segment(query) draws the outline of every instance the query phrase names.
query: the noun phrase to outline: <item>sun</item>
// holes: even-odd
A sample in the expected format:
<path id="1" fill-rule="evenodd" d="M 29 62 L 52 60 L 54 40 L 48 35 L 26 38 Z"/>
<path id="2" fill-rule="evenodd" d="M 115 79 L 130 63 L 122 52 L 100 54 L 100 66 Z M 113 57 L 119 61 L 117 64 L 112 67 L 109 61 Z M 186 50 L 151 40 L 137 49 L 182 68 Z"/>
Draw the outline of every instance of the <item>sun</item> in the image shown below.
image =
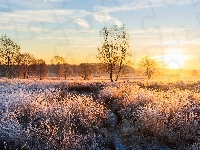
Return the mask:
<path id="1" fill-rule="evenodd" d="M 171 50 L 167 51 L 170 53 L 164 55 L 164 60 L 167 68 L 172 69 L 182 69 L 185 61 L 187 59 L 185 55 L 183 54 L 181 54 L 180 50 L 176 49 Z"/>

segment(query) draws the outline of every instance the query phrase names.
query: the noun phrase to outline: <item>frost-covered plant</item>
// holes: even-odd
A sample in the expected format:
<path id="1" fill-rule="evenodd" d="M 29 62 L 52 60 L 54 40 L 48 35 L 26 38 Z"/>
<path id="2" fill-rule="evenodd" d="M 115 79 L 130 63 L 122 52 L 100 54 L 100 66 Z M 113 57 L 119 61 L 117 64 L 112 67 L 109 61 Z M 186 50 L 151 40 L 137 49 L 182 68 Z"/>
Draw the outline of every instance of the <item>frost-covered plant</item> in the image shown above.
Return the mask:
<path id="1" fill-rule="evenodd" d="M 146 105 L 145 107 L 141 107 L 139 120 L 140 124 L 139 126 L 140 130 L 143 134 L 149 135 L 162 139 L 166 141 L 170 144 L 174 146 L 186 145 L 189 144 L 194 143 L 199 140 L 198 139 L 199 113 L 194 111 L 200 108 L 194 109 L 193 101 L 190 101 L 189 98 L 192 93 L 193 92 L 187 91 L 176 90 L 176 93 L 172 92 L 173 91 L 154 93 L 155 97 L 155 103 L 151 103 Z M 199 103 L 195 105 L 200 105 L 200 102 L 198 102 Z"/>
<path id="2" fill-rule="evenodd" d="M 0 140 L 0 144 L 7 145 L 8 148 L 12 145 L 9 141 L 14 142 L 12 149 L 24 147 L 30 149 L 59 149 L 62 144 L 62 150 L 69 146 L 69 144 L 75 141 L 81 145 L 77 146 L 75 143 L 73 149 L 82 149 L 79 147 L 87 147 L 87 149 L 92 149 L 92 147 L 98 147 L 97 141 L 101 139 L 95 138 L 99 136 L 99 129 L 102 128 L 103 124 L 106 120 L 107 116 L 106 109 L 102 104 L 96 102 L 90 97 L 82 95 L 71 95 L 70 93 L 66 93 L 65 97 L 60 96 L 62 84 L 54 83 L 54 86 L 45 83 L 45 84 L 38 83 L 27 85 L 22 87 L 21 83 L 19 83 L 19 89 L 15 88 L 18 92 L 16 93 L 12 86 L 9 87 L 10 91 L 1 96 L 1 100 L 0 105 L 2 108 L 0 125 L 1 127 L 0 131 L 3 135 Z"/>
<path id="3" fill-rule="evenodd" d="M 169 82 L 153 81 L 108 83 L 102 82 L 97 83 L 93 82 L 67 82 L 47 80 L 42 81 L 34 80 L 20 80 L 16 79 L 12 80 L 4 79 L 0 79 L 0 149 L 80 149 L 104 149 L 110 142 L 113 136 L 117 134 L 126 145 L 134 147 L 133 136 L 138 140 L 147 139 L 152 139 L 157 140 L 173 149 L 199 149 L 200 121 L 200 95 L 198 91 L 200 86 L 198 81 L 178 81 Z M 113 114 L 115 119 L 114 125 L 109 122 L 109 114 Z M 193 86 L 197 90 L 191 90 Z"/>
<path id="4" fill-rule="evenodd" d="M 140 106 L 144 106 L 144 105 L 153 101 L 153 96 L 151 92 L 144 89 L 138 89 L 140 88 L 136 85 L 131 83 L 132 84 L 123 83 L 119 83 L 119 84 L 112 86 L 108 86 L 101 90 L 99 96 L 99 101 L 103 102 L 107 107 L 119 115 L 117 116 L 122 119 L 122 121 L 126 119 L 130 119 L 135 121 L 137 112 L 138 114 L 138 109 Z"/>
<path id="5" fill-rule="evenodd" d="M 155 137 L 165 142 L 171 146 L 184 146 L 197 142 L 199 134 L 200 110 L 199 94 L 194 92 L 195 91 L 184 90 L 181 88 L 173 88 L 166 90 L 140 88 L 136 85 L 132 83 L 118 83 L 118 84 L 105 87 L 100 93 L 99 97 L 102 102 L 110 109 L 116 113 L 121 122 L 118 125 L 121 135 L 123 135 L 126 140 L 128 140 L 127 137 L 129 137 L 133 134 L 138 134 L 142 135 Z M 144 85 L 152 84 L 148 82 Z M 171 84 L 177 84 L 176 82 Z M 190 85 L 194 83 L 190 83 Z"/>

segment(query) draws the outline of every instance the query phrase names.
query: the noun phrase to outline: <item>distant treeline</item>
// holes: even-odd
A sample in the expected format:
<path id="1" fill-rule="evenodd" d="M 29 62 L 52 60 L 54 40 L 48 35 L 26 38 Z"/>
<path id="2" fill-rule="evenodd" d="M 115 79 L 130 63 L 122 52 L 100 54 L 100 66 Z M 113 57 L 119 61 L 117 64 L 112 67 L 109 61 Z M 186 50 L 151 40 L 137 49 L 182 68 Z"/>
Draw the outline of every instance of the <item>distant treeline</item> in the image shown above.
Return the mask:
<path id="1" fill-rule="evenodd" d="M 81 74 L 89 73 L 90 78 L 93 77 L 97 77 L 104 76 L 108 75 L 106 70 L 105 65 L 104 65 L 100 63 L 81 63 L 80 65 L 62 64 L 55 64 L 57 65 L 52 64 L 48 65 L 44 62 L 43 64 L 39 63 L 39 64 L 34 63 L 36 64 L 27 65 L 23 64 L 19 65 L 11 65 L 10 64 L 9 69 L 11 73 L 10 78 L 21 78 L 23 79 L 34 78 L 32 77 L 42 79 L 46 77 L 53 77 L 68 78 L 74 76 L 80 76 L 84 78 L 84 74 L 83 77 Z M 7 77 L 7 65 L 1 64 L 0 67 L 0 77 Z M 133 74 L 135 71 L 135 69 L 129 66 L 125 66 L 126 70 L 125 72 L 124 70 L 124 74 Z M 85 66 L 86 70 L 82 69 L 85 68 L 82 66 Z M 65 69 L 66 67 L 70 69 L 67 70 Z M 84 79 L 88 79 L 87 77 Z"/>

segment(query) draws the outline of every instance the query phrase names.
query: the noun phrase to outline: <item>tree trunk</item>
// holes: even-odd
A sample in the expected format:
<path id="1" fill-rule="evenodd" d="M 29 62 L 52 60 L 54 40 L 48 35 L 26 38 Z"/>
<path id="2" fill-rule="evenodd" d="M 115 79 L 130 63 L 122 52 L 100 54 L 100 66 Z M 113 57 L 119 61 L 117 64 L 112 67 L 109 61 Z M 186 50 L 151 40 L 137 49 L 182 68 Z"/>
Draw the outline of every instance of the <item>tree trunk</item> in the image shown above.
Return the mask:
<path id="1" fill-rule="evenodd" d="M 20 65 L 18 63 L 17 70 L 17 75 L 19 79 L 20 77 Z"/>
<path id="2" fill-rule="evenodd" d="M 150 73 L 149 75 L 148 73 L 148 79 L 152 78 L 151 77 Z"/>
<path id="3" fill-rule="evenodd" d="M 122 61 L 121 59 L 119 68 L 115 81 L 117 81 L 119 77 L 119 73 L 121 72 L 122 66 Z"/>
<path id="4" fill-rule="evenodd" d="M 113 81 L 113 76 L 112 78 L 113 74 L 113 65 L 111 63 L 110 70 L 110 79 L 112 83 Z"/>
<path id="5" fill-rule="evenodd" d="M 30 73 L 30 68 L 28 64 L 26 73 L 26 77 L 28 80 Z"/>
<path id="6" fill-rule="evenodd" d="M 149 80 L 151 77 L 150 68 L 147 68 L 147 76 Z"/>
<path id="7" fill-rule="evenodd" d="M 10 78 L 10 57 L 8 57 L 7 62 L 6 77 L 9 78 Z"/>
<path id="8" fill-rule="evenodd" d="M 85 81 L 87 77 L 86 73 L 86 70 L 84 70 L 84 79 Z"/>
<path id="9" fill-rule="evenodd" d="M 24 72 L 23 75 L 23 79 L 27 78 L 26 77 L 26 72 Z"/>

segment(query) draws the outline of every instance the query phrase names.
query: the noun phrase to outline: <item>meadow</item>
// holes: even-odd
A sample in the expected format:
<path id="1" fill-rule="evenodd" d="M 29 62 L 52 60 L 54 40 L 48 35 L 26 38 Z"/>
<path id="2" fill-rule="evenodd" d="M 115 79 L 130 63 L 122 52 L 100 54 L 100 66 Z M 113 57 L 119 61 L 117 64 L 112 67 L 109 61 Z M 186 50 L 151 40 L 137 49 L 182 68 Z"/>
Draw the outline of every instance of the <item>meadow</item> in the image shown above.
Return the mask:
<path id="1" fill-rule="evenodd" d="M 171 149 L 192 150 L 196 150 L 200 149 L 200 83 L 197 79 L 154 79 L 150 80 L 142 79 L 121 81 L 112 83 L 95 80 L 88 81 L 60 80 L 35 80 L 9 79 L 1 78 L 0 83 L 0 149 L 28 149 L 35 150 L 40 149 L 47 150 L 56 149 L 60 150 L 69 149 L 93 150 L 110 149 L 117 149 L 121 150 L 130 149 L 166 150 Z"/>

